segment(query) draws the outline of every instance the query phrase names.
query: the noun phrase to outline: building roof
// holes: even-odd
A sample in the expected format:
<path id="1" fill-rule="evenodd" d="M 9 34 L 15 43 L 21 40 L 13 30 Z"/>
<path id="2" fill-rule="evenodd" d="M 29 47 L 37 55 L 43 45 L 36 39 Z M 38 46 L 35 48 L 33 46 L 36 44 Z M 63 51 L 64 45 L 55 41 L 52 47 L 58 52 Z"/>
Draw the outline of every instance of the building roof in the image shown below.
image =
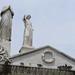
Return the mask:
<path id="1" fill-rule="evenodd" d="M 75 62 L 75 59 L 68 55 L 54 48 L 50 46 L 43 46 L 45 47 L 38 48 L 26 53 L 14 55 L 15 56 L 10 57 L 10 59 L 12 59 L 25 55 L 39 51 L 43 49 L 49 48 L 53 50 L 62 55 Z"/>

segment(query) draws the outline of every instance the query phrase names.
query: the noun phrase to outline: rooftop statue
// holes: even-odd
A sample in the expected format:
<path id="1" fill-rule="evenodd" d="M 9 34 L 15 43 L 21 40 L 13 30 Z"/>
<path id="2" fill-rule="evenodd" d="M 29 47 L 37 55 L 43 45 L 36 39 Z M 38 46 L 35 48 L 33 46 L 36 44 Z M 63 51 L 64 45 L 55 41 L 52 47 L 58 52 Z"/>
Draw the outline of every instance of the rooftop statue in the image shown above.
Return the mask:
<path id="1" fill-rule="evenodd" d="M 31 15 L 27 15 L 26 17 L 25 15 L 23 19 L 25 27 L 24 32 L 24 40 L 23 45 L 26 46 L 32 46 L 32 24 L 30 20 L 31 19 Z"/>

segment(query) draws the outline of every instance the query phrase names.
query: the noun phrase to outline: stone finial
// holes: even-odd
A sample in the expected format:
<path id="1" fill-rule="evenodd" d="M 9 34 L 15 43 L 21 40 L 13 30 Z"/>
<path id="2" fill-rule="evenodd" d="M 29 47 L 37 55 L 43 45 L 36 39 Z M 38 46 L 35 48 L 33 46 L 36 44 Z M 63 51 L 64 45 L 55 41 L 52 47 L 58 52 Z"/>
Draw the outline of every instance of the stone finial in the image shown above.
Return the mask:
<path id="1" fill-rule="evenodd" d="M 4 61 L 8 59 L 9 59 L 8 56 L 8 54 L 6 50 L 0 45 L 0 61 Z"/>
<path id="2" fill-rule="evenodd" d="M 1 45 L 4 49 L 5 50 L 7 51 L 9 57 L 10 55 L 11 45 L 11 41 L 12 27 L 12 21 L 14 13 L 13 12 L 10 6 L 7 6 L 3 8 L 0 14 L 1 16 L 0 29 L 0 40 L 1 38 L 0 43 Z M 6 58 L 7 53 L 5 56 Z"/>
<path id="3" fill-rule="evenodd" d="M 13 19 L 14 13 L 12 10 L 11 6 L 9 5 L 10 6 L 5 6 L 2 10 L 0 14 L 2 16 L 7 10 L 11 10 L 10 11 Z"/>

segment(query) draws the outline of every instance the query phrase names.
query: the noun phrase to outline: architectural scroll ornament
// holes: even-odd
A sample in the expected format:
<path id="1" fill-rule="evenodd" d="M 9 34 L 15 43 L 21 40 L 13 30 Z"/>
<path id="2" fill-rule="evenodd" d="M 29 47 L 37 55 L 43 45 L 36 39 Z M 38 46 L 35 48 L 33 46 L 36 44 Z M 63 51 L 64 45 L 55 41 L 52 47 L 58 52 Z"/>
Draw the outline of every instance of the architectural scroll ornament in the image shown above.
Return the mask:
<path id="1" fill-rule="evenodd" d="M 0 48 L 0 61 L 4 61 L 8 59 L 8 54 L 6 50 L 4 50 L 4 49 L 1 45 Z"/>
<path id="2" fill-rule="evenodd" d="M 45 51 L 42 55 L 42 60 L 46 63 L 51 63 L 55 61 L 55 59 L 53 53 L 50 51 Z"/>

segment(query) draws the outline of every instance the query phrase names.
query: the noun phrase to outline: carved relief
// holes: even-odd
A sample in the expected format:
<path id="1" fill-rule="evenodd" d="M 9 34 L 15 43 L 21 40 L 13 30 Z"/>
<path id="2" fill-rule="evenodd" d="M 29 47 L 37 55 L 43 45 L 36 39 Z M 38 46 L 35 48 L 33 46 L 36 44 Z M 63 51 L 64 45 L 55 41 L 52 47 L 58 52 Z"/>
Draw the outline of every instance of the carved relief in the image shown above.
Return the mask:
<path id="1" fill-rule="evenodd" d="M 4 49 L 1 45 L 0 48 L 0 61 L 3 61 L 4 59 L 4 61 L 8 59 L 8 54 L 6 50 L 4 50 Z"/>
<path id="2" fill-rule="evenodd" d="M 53 53 L 50 51 L 45 51 L 42 55 L 42 60 L 46 63 L 50 63 L 54 62 L 55 59 Z"/>
<path id="3" fill-rule="evenodd" d="M 3 55 L 0 55 L 0 61 L 4 60 L 3 59 Z"/>

